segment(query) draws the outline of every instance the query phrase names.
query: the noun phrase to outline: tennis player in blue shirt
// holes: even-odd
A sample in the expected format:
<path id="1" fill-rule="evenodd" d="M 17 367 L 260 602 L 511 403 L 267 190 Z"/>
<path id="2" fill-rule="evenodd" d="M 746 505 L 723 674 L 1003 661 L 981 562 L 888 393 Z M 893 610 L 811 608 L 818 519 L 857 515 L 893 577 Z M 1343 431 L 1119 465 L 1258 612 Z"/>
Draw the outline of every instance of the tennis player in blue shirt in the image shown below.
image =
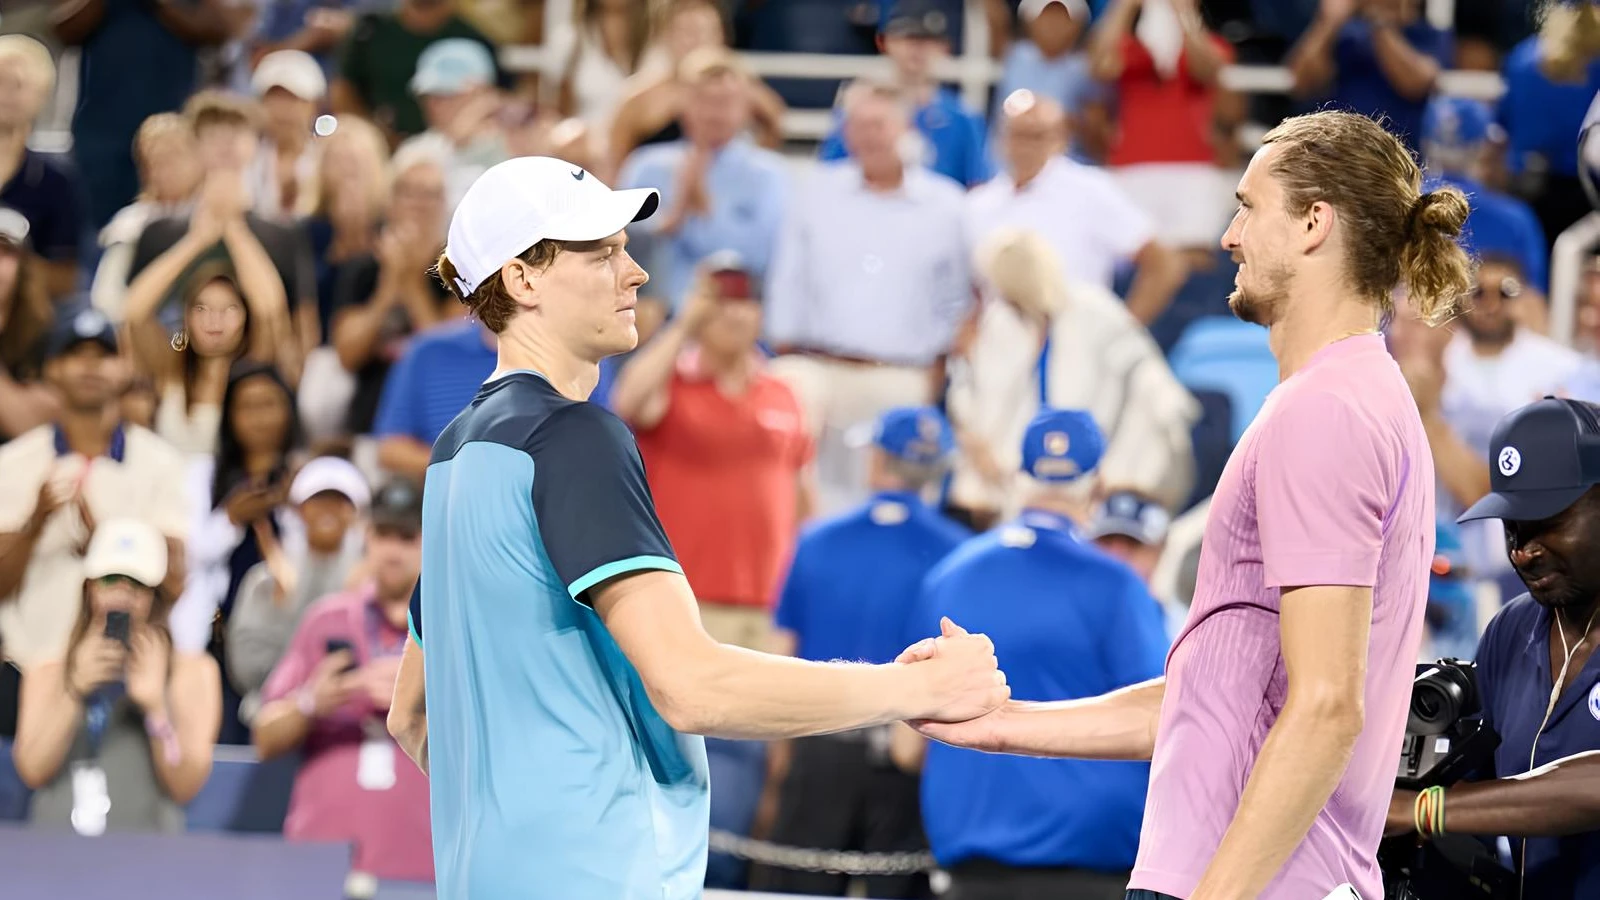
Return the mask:
<path id="1" fill-rule="evenodd" d="M 1104 438 L 1089 413 L 1046 408 L 1026 427 L 1021 462 L 1029 483 L 1020 516 L 970 540 L 933 569 L 908 620 L 909 634 L 921 634 L 943 614 L 985 623 L 1019 696 L 1061 702 L 1093 697 L 1161 676 L 1169 643 L 1162 610 L 1135 571 L 1098 548 L 1080 532 L 1078 521 L 1090 511 L 1083 478 L 1097 466 L 1104 449 Z M 1122 900 L 1137 850 L 1149 776 L 1148 763 L 1028 758 L 991 754 L 935 743 L 926 745 L 921 792 L 923 823 L 935 858 L 951 875 L 950 900 L 1061 898 Z M 896 729 L 897 761 L 913 767 L 925 744 L 911 729 Z"/>
<path id="2" fill-rule="evenodd" d="M 925 717 L 960 721 L 990 711 L 1009 696 L 988 640 L 947 623 L 925 662 L 873 666 L 811 662 L 719 645 L 702 630 L 693 595 L 657 518 L 633 436 L 613 414 L 584 400 L 597 383 L 599 360 L 634 347 L 636 290 L 649 278 L 627 253 L 624 227 L 653 213 L 660 202 L 654 190 L 613 191 L 582 169 L 551 158 L 522 157 L 497 165 L 478 178 L 456 209 L 438 268 L 442 280 L 498 338 L 498 369 L 435 444 L 424 484 L 422 572 L 411 607 L 411 628 L 388 724 L 403 748 L 431 777 L 431 817 L 439 896 L 475 900 L 684 900 L 701 896 L 708 845 L 708 778 L 702 735 L 752 739 L 785 738 Z"/>

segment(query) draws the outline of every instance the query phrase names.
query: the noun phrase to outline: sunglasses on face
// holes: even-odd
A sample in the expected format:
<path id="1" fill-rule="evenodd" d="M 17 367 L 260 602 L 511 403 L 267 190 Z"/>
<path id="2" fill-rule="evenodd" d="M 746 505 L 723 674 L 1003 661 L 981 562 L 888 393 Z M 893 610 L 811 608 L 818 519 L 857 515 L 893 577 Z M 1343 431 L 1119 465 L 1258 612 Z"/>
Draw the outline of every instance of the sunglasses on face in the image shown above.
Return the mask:
<path id="1" fill-rule="evenodd" d="M 1496 287 L 1498 295 L 1505 299 L 1516 299 L 1522 292 L 1522 284 L 1516 277 L 1506 276 L 1500 280 Z M 1483 285 L 1479 284 L 1473 288 L 1471 295 L 1474 300 L 1481 299 L 1486 293 Z"/>

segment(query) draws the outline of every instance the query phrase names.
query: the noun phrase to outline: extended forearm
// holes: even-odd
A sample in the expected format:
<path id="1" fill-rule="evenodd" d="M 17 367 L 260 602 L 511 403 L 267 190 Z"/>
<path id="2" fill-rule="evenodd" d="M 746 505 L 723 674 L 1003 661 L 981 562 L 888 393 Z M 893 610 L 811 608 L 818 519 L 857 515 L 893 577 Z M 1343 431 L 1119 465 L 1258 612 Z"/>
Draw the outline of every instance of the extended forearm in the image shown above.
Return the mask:
<path id="1" fill-rule="evenodd" d="M 1182 285 L 1187 273 L 1187 266 L 1183 258 L 1175 251 L 1155 242 L 1150 242 L 1136 256 L 1137 270 L 1128 292 L 1126 303 L 1128 310 L 1143 324 L 1147 326 L 1160 316 L 1171 303 L 1176 292 Z"/>
<path id="2" fill-rule="evenodd" d="M 266 704 L 261 708 L 252 724 L 251 739 L 258 755 L 263 760 L 268 760 L 289 752 L 301 746 L 309 733 L 311 721 L 301 710 L 298 695 L 292 695 Z"/>
<path id="3" fill-rule="evenodd" d="M 1116 760 L 1149 760 L 1153 754 L 1156 730 L 1165 689 L 1165 678 L 1158 678 L 1093 698 L 1043 703 L 1011 701 L 999 712 L 995 725 L 995 745 L 977 748 L 1003 753 L 1045 757 Z"/>
<path id="4" fill-rule="evenodd" d="M 1291 696 L 1271 731 L 1252 770 L 1233 820 L 1193 899 L 1258 897 L 1302 841 L 1343 775 L 1361 730 L 1360 717 L 1333 709 L 1315 709 Z"/>
<path id="5" fill-rule="evenodd" d="M 29 709 L 19 724 L 12 753 L 16 771 L 21 780 L 31 788 L 38 789 L 52 781 L 65 761 L 83 720 L 84 710 L 81 700 L 67 690 L 62 674 L 55 676 L 63 680 L 49 703 L 38 709 Z M 38 672 L 31 677 L 51 677 L 45 672 Z"/>
<path id="6" fill-rule="evenodd" d="M 1456 502 L 1464 507 L 1471 505 L 1490 491 L 1488 469 L 1482 458 L 1455 433 L 1440 415 L 1432 414 L 1423 419 L 1435 467 L 1442 484 Z"/>
<path id="7" fill-rule="evenodd" d="M 676 362 L 687 340 L 688 332 L 680 318 L 666 325 L 657 336 L 641 347 L 620 371 L 613 389 L 611 405 L 618 416 L 636 427 L 651 427 L 657 422 L 644 421 L 645 415 L 667 389 Z"/>
<path id="8" fill-rule="evenodd" d="M 148 738 L 157 779 L 169 798 L 179 805 L 186 804 L 196 796 L 209 778 L 212 760 L 210 743 L 190 742 L 184 744 L 178 736 L 183 733 L 180 722 L 172 718 L 171 711 L 162 710 L 147 716 L 147 728 L 163 721 L 170 731 L 164 734 L 153 728 Z M 196 711 L 188 710 L 178 715 L 186 717 L 196 715 Z"/>
<path id="9" fill-rule="evenodd" d="M 1345 20 L 1319 15 L 1290 55 L 1288 65 L 1292 76 L 1294 93 L 1302 96 L 1323 90 L 1336 75 L 1336 65 L 1333 59 L 1334 43 Z"/>
<path id="10" fill-rule="evenodd" d="M 658 698 L 670 723 L 682 731 L 732 739 L 768 740 L 846 731 L 921 716 L 929 712 L 917 698 L 909 666 L 821 663 L 752 652 L 728 645 L 718 645 L 703 664 L 678 679 L 679 686 Z"/>
<path id="11" fill-rule="evenodd" d="M 1440 71 L 1437 61 L 1418 51 L 1408 43 L 1402 32 L 1395 26 L 1374 27 L 1373 36 L 1374 55 L 1379 68 L 1396 92 L 1407 99 L 1418 100 L 1426 98 L 1432 90 Z"/>
<path id="12" fill-rule="evenodd" d="M 264 325 L 267 329 L 258 332 L 272 341 L 268 349 L 282 352 L 281 348 L 292 343 L 288 310 L 288 298 L 281 279 L 267 252 L 242 218 L 228 224 L 224 230 L 224 244 L 237 272 L 241 290 L 252 317 L 258 328 Z"/>
<path id="13" fill-rule="evenodd" d="M 1591 752 L 1561 760 L 1522 776 L 1461 785 L 1447 789 L 1445 795 L 1445 831 L 1453 833 L 1487 836 L 1530 837 L 1556 837 L 1600 830 L 1600 752 Z"/>
<path id="14" fill-rule="evenodd" d="M 42 532 L 44 522 L 34 516 L 19 531 L 0 534 L 0 599 L 12 597 L 18 592 L 24 578 L 37 541 Z"/>
<path id="15" fill-rule="evenodd" d="M 169 294 L 178 280 L 198 256 L 215 244 L 188 233 L 178 240 L 171 248 L 157 256 L 129 282 L 125 298 L 125 317 L 130 326 L 141 326 L 151 320 L 161 303 Z"/>

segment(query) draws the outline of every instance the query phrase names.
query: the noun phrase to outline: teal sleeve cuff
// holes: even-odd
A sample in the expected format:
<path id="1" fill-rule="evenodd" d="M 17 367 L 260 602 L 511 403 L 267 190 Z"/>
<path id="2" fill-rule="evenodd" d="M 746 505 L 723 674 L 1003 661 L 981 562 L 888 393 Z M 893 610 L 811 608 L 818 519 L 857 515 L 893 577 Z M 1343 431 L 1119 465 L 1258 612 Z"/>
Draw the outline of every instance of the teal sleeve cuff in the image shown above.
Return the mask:
<path id="1" fill-rule="evenodd" d="M 407 620 L 408 632 L 412 640 L 414 640 L 420 649 L 423 645 L 422 639 L 416 628 L 415 624 L 409 611 L 408 610 Z"/>
<path id="2" fill-rule="evenodd" d="M 678 562 L 668 557 L 649 555 L 641 555 L 605 564 L 594 569 L 568 585 L 569 595 L 575 600 L 590 588 L 606 580 L 620 575 L 639 571 L 658 570 L 684 574 Z"/>

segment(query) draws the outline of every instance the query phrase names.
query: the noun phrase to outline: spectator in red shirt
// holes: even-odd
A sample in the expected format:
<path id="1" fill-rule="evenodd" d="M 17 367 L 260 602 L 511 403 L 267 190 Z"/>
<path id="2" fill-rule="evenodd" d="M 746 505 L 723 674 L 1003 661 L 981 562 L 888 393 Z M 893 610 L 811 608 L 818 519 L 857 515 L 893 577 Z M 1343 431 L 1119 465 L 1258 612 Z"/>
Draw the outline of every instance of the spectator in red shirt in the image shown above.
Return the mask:
<path id="1" fill-rule="evenodd" d="M 1234 179 L 1217 167 L 1220 140 L 1215 118 L 1220 72 L 1235 57 L 1231 46 L 1204 26 L 1196 0 L 1112 0 L 1092 35 L 1089 50 L 1091 71 L 1096 79 L 1115 86 L 1120 129 L 1108 161 L 1122 186 L 1157 224 L 1157 239 L 1177 248 L 1211 247 L 1225 228 L 1233 202 Z"/>
<path id="2" fill-rule="evenodd" d="M 770 607 L 793 546 L 799 523 L 813 507 L 808 471 L 814 448 L 798 400 L 785 383 L 768 372 L 757 346 L 763 320 L 750 274 L 732 260 L 712 259 L 679 315 L 621 369 L 612 396 L 612 409 L 635 429 L 661 521 L 698 598 L 705 628 L 717 641 L 765 650 L 770 636 Z"/>
<path id="3" fill-rule="evenodd" d="M 370 580 L 351 590 L 330 595 L 311 605 L 298 625 L 288 649 L 261 690 L 264 703 L 254 722 L 253 743 L 263 760 L 300 748 L 305 759 L 297 774 L 283 833 L 291 841 L 345 841 L 354 843 L 353 870 L 383 879 L 424 882 L 434 881 L 427 778 L 418 768 L 405 762 L 384 724 L 408 631 L 407 612 L 421 564 L 421 489 L 413 483 L 396 479 L 383 487 L 372 502 L 366 557 Z"/>

